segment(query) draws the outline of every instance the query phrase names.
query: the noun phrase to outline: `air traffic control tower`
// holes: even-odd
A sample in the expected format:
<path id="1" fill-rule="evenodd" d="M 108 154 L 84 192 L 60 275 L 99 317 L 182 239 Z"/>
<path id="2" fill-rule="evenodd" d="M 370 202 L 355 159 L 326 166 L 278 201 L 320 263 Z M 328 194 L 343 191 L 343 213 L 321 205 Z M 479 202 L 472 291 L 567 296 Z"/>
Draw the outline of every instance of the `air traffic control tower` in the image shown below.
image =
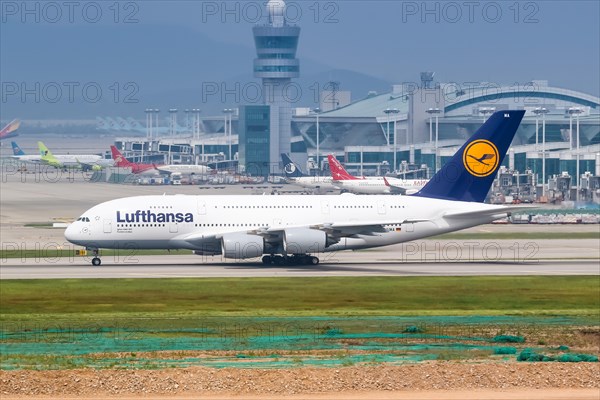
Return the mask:
<path id="1" fill-rule="evenodd" d="M 292 78 L 299 78 L 299 60 L 295 57 L 300 33 L 300 27 L 287 25 L 285 18 L 285 2 L 281 0 L 269 0 L 266 5 L 268 20 L 266 24 L 253 27 L 253 32 L 257 54 L 257 58 L 254 61 L 254 77 L 262 79 L 262 90 L 263 104 L 270 106 L 269 153 L 269 164 L 273 165 L 279 162 L 281 153 L 289 153 L 291 149 L 291 135 L 292 103 L 298 96 L 298 88 L 292 85 Z"/>

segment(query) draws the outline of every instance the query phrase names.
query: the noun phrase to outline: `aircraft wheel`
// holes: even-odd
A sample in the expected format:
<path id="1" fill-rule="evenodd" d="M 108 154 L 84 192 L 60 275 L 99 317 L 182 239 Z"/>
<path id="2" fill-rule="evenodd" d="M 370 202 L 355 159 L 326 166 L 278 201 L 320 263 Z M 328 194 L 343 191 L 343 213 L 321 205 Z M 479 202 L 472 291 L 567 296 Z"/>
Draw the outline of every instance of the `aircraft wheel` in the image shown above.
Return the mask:
<path id="1" fill-rule="evenodd" d="M 313 256 L 309 258 L 309 263 L 312 265 L 318 265 L 320 260 L 318 259 L 320 258 L 316 257 Z"/>
<path id="2" fill-rule="evenodd" d="M 101 264 L 101 259 L 98 257 L 94 257 L 92 260 L 92 265 L 95 266 L 100 266 Z"/>
<path id="3" fill-rule="evenodd" d="M 268 265 L 272 264 L 273 261 L 271 256 L 263 256 L 262 259 L 262 263 L 266 265 Z"/>

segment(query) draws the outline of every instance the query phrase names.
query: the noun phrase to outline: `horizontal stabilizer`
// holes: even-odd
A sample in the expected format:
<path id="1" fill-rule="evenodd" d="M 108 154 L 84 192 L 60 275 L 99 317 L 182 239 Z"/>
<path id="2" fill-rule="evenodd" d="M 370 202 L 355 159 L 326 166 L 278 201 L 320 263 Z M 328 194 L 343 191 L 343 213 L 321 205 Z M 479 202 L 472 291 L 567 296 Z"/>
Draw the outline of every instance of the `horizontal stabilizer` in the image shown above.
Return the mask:
<path id="1" fill-rule="evenodd" d="M 443 218 L 450 219 L 460 219 L 477 218 L 486 216 L 490 216 L 503 214 L 507 214 L 507 215 L 518 212 L 526 212 L 526 211 L 538 209 L 540 207 L 520 206 L 500 206 L 496 207 L 487 209 L 474 211 L 470 211 L 454 212 L 445 214 Z"/>

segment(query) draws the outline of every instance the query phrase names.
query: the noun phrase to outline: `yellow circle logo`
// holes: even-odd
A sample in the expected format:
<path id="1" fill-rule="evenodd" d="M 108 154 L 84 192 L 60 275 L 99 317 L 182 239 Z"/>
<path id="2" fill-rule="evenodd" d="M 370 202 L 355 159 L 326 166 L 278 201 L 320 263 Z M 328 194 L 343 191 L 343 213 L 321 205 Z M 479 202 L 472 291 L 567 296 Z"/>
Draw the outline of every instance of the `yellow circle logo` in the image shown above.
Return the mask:
<path id="1" fill-rule="evenodd" d="M 469 173 L 477 177 L 485 177 L 493 173 L 496 169 L 499 163 L 499 154 L 496 146 L 488 140 L 477 140 L 470 143 L 465 149 L 463 155 L 463 164 Z"/>

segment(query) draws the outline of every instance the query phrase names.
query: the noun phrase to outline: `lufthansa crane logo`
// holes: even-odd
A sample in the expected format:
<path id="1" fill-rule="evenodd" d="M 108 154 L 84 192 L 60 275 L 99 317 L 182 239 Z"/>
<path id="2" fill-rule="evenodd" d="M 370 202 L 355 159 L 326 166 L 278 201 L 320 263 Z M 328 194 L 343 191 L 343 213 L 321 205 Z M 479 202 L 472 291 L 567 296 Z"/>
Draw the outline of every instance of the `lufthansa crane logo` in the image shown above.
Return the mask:
<path id="1" fill-rule="evenodd" d="M 292 163 L 288 164 L 286 164 L 284 169 L 286 173 L 291 174 L 295 172 L 296 170 L 296 168 L 294 164 Z"/>
<path id="2" fill-rule="evenodd" d="M 497 147 L 492 142 L 485 140 L 477 140 L 470 143 L 465 149 L 463 155 L 463 164 L 469 173 L 477 177 L 484 177 L 488 176 L 494 172 L 498 166 L 499 162 L 499 155 Z"/>

